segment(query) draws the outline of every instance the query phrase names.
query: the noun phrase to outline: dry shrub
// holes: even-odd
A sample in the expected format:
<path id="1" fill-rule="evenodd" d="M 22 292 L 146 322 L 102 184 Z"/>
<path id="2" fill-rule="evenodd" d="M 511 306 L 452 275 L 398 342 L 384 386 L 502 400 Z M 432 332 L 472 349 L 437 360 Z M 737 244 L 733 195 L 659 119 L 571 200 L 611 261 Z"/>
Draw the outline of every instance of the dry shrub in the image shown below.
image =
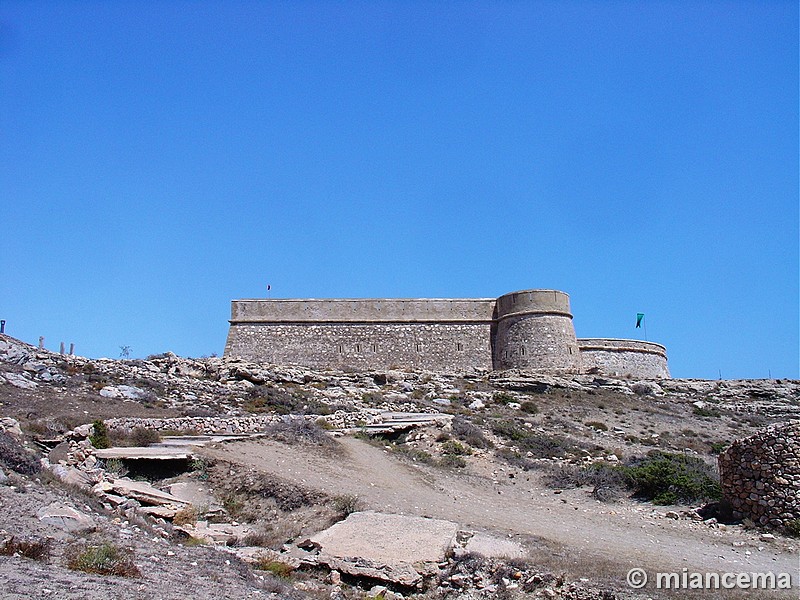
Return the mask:
<path id="1" fill-rule="evenodd" d="M 294 570 L 292 566 L 286 563 L 279 561 L 265 559 L 258 563 L 256 567 L 257 569 L 267 571 L 280 578 L 285 579 L 289 578 Z"/>
<path id="2" fill-rule="evenodd" d="M 476 426 L 463 416 L 455 416 L 451 424 L 453 435 L 463 442 L 474 448 L 490 448 L 493 444 L 485 436 L 482 430 Z"/>
<path id="3" fill-rule="evenodd" d="M 361 510 L 362 504 L 360 498 L 356 495 L 340 495 L 333 498 L 333 507 L 337 515 L 340 519 L 344 519 L 351 514 L 360 510 Z"/>
<path id="4" fill-rule="evenodd" d="M 160 442 L 162 438 L 157 431 L 138 426 L 129 432 L 122 430 L 112 430 L 109 435 L 112 445 L 116 447 L 143 447 Z"/>
<path id="5" fill-rule="evenodd" d="M 13 536 L 3 541 L 0 545 L 0 555 L 7 556 L 20 555 L 24 557 L 36 560 L 43 560 L 47 559 L 50 553 L 50 540 L 46 538 L 30 537 L 19 537 Z"/>
<path id="6" fill-rule="evenodd" d="M 188 505 L 177 512 L 173 520 L 173 524 L 178 525 L 196 524 L 198 517 L 198 509 L 192 505 Z"/>
<path id="7" fill-rule="evenodd" d="M 287 420 L 272 424 L 267 426 L 263 431 L 270 436 L 270 438 L 289 445 L 296 444 L 300 444 L 320 446 L 329 450 L 339 448 L 338 444 L 326 431 L 320 424 L 302 419 L 289 419 Z"/>
<path id="8" fill-rule="evenodd" d="M 118 547 L 107 542 L 97 546 L 87 546 L 77 545 L 69 547 L 65 553 L 66 565 L 69 569 L 102 575 L 113 575 L 127 577 L 141 577 L 141 572 L 134 563 L 132 552 Z"/>
<path id="9" fill-rule="evenodd" d="M 239 540 L 239 544 L 243 546 L 255 546 L 274 549 L 278 549 L 284 545 L 287 541 L 297 537 L 300 533 L 303 527 L 298 523 L 276 522 L 265 524 L 260 530 L 249 533 Z"/>

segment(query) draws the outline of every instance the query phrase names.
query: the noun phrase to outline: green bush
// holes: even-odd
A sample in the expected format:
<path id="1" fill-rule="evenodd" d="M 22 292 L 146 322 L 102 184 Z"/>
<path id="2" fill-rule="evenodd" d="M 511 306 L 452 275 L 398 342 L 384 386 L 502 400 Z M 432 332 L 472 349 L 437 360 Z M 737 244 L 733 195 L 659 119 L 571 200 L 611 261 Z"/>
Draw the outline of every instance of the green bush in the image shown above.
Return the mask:
<path id="1" fill-rule="evenodd" d="M 719 418 L 722 414 L 717 410 L 712 408 L 695 406 L 693 409 L 693 413 L 697 416 L 704 417 L 710 417 Z"/>
<path id="2" fill-rule="evenodd" d="M 472 451 L 469 447 L 465 446 L 459 442 L 454 440 L 448 440 L 444 442 L 443 441 L 441 449 L 442 453 L 446 455 L 457 456 L 471 455 Z"/>
<path id="3" fill-rule="evenodd" d="M 510 419 L 500 419 L 491 424 L 493 432 L 514 442 L 523 450 L 530 453 L 532 458 L 543 458 L 562 457 L 580 448 L 577 445 L 559 436 L 553 436 L 532 430 Z"/>
<path id="4" fill-rule="evenodd" d="M 634 496 L 661 505 L 717 500 L 721 499 L 721 488 L 711 468 L 701 459 L 680 454 L 668 453 L 656 450 L 649 452 L 645 458 L 633 460 L 621 468 L 629 486 L 634 492 Z"/>
<path id="5" fill-rule="evenodd" d="M 796 538 L 800 538 L 800 519 L 795 519 L 785 524 L 785 529 L 787 534 L 792 537 Z"/>
<path id="6" fill-rule="evenodd" d="M 494 402 L 502 404 L 508 404 L 517 400 L 514 397 L 504 392 L 498 392 L 493 395 Z"/>
<path id="7" fill-rule="evenodd" d="M 284 579 L 289 578 L 294 570 L 292 566 L 284 562 L 265 559 L 256 565 L 259 570 L 267 571 L 280 578 Z"/>
<path id="8" fill-rule="evenodd" d="M 531 414 L 537 414 L 539 411 L 538 405 L 531 401 L 524 401 L 521 405 L 520 410 L 526 413 Z"/>
<path id="9" fill-rule="evenodd" d="M 730 446 L 730 442 L 713 442 L 710 449 L 711 454 L 718 455 L 724 451 Z"/>
<path id="10" fill-rule="evenodd" d="M 103 449 L 111 447 L 111 442 L 108 429 L 103 420 L 97 420 L 93 421 L 93 433 L 89 436 L 89 440 L 96 449 Z"/>
<path id="11" fill-rule="evenodd" d="M 441 466 L 455 468 L 465 468 L 467 465 L 466 461 L 460 456 L 448 454 L 441 459 L 440 464 Z"/>
<path id="12" fill-rule="evenodd" d="M 74 570 L 103 575 L 112 575 L 130 577 L 140 577 L 141 573 L 134 563 L 130 552 L 121 549 L 110 543 L 104 543 L 98 546 L 75 546 L 68 548 L 65 554 L 67 567 Z"/>

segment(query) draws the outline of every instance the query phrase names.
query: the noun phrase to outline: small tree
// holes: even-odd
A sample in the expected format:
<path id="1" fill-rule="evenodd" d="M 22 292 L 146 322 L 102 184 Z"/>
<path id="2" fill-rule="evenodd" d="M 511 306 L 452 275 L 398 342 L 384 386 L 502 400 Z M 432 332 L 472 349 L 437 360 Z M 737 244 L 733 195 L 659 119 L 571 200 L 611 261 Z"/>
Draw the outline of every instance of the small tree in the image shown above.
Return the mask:
<path id="1" fill-rule="evenodd" d="M 93 432 L 89 439 L 93 446 L 97 449 L 102 449 L 111 447 L 108 429 L 104 422 L 104 421 L 98 419 L 93 422 Z"/>
<path id="2" fill-rule="evenodd" d="M 120 350 L 120 358 L 127 359 L 130 357 L 131 349 L 132 348 L 128 345 L 121 345 L 123 346 L 119 346 Z"/>

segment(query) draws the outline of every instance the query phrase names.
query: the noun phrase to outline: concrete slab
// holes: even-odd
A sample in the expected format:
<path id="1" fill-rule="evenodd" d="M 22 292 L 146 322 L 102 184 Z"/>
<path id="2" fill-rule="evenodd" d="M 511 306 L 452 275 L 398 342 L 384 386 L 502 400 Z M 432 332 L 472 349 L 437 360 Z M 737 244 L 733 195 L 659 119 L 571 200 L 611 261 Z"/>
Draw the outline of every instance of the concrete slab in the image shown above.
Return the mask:
<path id="1" fill-rule="evenodd" d="M 130 460 L 135 459 L 162 460 L 190 460 L 194 455 L 190 448 L 184 446 L 175 448 L 159 447 L 116 447 L 97 450 L 95 454 L 97 458 L 105 460 L 112 459 Z"/>
<path id="2" fill-rule="evenodd" d="M 351 514 L 343 521 L 312 537 L 311 541 L 320 545 L 322 554 L 344 559 L 358 557 L 373 562 L 386 564 L 438 562 L 443 560 L 459 527 L 456 523 L 443 520 L 366 511 Z"/>
<path id="3" fill-rule="evenodd" d="M 153 487 L 149 483 L 124 479 L 115 479 L 111 484 L 111 491 L 121 496 L 132 498 L 142 503 L 152 505 L 168 505 L 180 508 L 188 505 L 189 503 L 177 497 Z"/>
<path id="4" fill-rule="evenodd" d="M 463 548 L 463 552 L 478 554 L 491 558 L 524 558 L 527 554 L 525 550 L 519 543 L 511 540 L 478 533 L 470 536 Z M 455 552 L 456 556 L 460 553 Z"/>

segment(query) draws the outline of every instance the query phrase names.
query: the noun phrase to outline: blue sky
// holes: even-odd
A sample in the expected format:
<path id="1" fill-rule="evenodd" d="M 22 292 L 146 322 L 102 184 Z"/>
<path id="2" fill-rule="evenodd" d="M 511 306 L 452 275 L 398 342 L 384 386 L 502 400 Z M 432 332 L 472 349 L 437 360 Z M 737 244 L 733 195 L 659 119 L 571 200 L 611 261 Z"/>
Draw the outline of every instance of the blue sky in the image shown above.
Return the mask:
<path id="1" fill-rule="evenodd" d="M 570 293 L 578 337 L 639 337 L 634 315 L 645 312 L 649 339 L 666 344 L 674 377 L 798 377 L 798 4 L 793 2 L 6 2 L 0 6 L 0 312 L 8 333 L 34 344 L 41 334 L 52 350 L 63 340 L 87 356 L 118 356 L 123 344 L 137 357 L 169 350 L 190 357 L 222 352 L 232 298 L 264 297 L 269 283 L 274 297 L 493 297 L 522 288 L 556 288 Z"/>

